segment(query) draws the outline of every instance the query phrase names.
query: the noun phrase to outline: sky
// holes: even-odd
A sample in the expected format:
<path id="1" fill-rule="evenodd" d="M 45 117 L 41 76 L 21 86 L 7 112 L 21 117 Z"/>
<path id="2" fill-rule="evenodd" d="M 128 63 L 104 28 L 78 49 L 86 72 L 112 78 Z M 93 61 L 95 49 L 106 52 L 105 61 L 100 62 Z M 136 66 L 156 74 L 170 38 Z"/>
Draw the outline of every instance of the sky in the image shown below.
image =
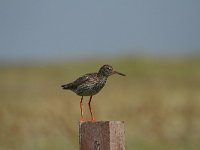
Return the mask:
<path id="1" fill-rule="evenodd" d="M 174 54 L 195 53 L 200 51 L 200 0 L 97 0 L 35 0 L 0 0 L 0 61 L 34 60 L 45 59 L 78 59 L 82 57 L 90 58 L 99 56 L 104 57 L 111 55 L 120 55 L 132 53 L 145 53 L 154 55 L 167 54 Z"/>

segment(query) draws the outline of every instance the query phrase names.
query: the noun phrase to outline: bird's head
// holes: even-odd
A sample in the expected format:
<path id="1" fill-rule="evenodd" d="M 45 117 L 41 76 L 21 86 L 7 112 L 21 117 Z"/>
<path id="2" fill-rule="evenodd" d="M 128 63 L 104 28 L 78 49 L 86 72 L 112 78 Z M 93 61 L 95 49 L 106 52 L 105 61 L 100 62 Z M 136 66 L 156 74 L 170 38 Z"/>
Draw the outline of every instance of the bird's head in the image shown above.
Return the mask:
<path id="1" fill-rule="evenodd" d="M 112 67 L 113 66 L 107 65 L 103 65 L 100 69 L 98 73 L 99 74 L 107 77 L 114 74 L 118 74 L 124 76 L 126 75 L 117 71 L 114 71 Z"/>

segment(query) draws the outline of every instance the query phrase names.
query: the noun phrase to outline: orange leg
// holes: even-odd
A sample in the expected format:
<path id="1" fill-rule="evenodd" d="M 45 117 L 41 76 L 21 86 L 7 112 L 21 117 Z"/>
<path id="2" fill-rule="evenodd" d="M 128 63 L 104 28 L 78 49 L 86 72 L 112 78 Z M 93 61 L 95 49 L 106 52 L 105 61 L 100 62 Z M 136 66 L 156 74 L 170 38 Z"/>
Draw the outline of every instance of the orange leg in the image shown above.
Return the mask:
<path id="1" fill-rule="evenodd" d="M 84 122 L 85 120 L 84 121 L 83 109 L 83 105 L 82 100 L 83 102 L 83 95 L 80 102 L 81 117 L 81 118 L 80 122 Z"/>
<path id="2" fill-rule="evenodd" d="M 95 121 L 92 109 L 91 110 L 91 105 L 90 105 L 92 98 L 92 96 L 90 96 L 89 103 L 88 104 L 91 116 L 92 120 L 90 121 L 94 122 L 95 122 Z"/>

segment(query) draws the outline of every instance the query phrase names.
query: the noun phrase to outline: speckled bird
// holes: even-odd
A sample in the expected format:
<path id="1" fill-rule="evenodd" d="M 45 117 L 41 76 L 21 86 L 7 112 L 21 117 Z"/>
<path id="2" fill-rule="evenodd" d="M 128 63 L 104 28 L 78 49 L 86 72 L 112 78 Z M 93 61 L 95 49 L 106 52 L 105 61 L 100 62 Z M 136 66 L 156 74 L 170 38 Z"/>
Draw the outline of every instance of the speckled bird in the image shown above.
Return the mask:
<path id="1" fill-rule="evenodd" d="M 90 96 L 90 98 L 88 104 L 91 116 L 91 121 L 94 122 L 95 120 L 92 109 L 91 110 L 91 105 L 90 105 L 93 95 L 97 94 L 104 86 L 106 83 L 108 77 L 114 74 L 125 76 L 125 74 L 115 71 L 114 71 L 112 66 L 108 65 L 103 65 L 99 70 L 97 73 L 90 73 L 86 74 L 72 82 L 61 86 L 63 89 L 70 90 L 74 92 L 78 95 L 81 96 L 80 106 L 81 112 L 81 122 L 84 122 L 83 107 L 82 108 L 83 104 L 82 102 L 83 100 L 83 96 Z"/>

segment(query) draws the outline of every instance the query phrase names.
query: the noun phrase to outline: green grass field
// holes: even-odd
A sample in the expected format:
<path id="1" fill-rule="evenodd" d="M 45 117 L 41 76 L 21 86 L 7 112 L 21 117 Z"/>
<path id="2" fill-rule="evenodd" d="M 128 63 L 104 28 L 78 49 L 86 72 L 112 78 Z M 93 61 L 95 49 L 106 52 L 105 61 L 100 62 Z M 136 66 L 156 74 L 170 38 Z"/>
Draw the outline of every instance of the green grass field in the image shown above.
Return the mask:
<path id="1" fill-rule="evenodd" d="M 45 64 L 17 66 L 17 65 L 0 66 L 0 73 L 0 150 L 64 150 L 69 149 L 73 150 L 78 149 L 78 122 L 80 118 L 79 102 L 81 98 L 70 91 L 63 91 L 59 85 L 72 81 L 81 75 L 90 72 L 96 72 L 100 66 L 106 63 L 110 64 L 117 70 L 128 75 L 125 77 L 115 75 L 109 78 L 107 84 L 101 92 L 93 97 L 92 106 L 94 110 L 96 120 L 125 120 L 126 150 L 186 150 L 200 150 L 200 61 L 197 59 L 172 59 L 168 58 L 164 59 L 136 58 L 129 57 L 108 60 L 87 61 Z M 85 97 L 84 106 L 86 113 L 86 117 L 90 119 L 87 103 L 89 97 Z"/>

